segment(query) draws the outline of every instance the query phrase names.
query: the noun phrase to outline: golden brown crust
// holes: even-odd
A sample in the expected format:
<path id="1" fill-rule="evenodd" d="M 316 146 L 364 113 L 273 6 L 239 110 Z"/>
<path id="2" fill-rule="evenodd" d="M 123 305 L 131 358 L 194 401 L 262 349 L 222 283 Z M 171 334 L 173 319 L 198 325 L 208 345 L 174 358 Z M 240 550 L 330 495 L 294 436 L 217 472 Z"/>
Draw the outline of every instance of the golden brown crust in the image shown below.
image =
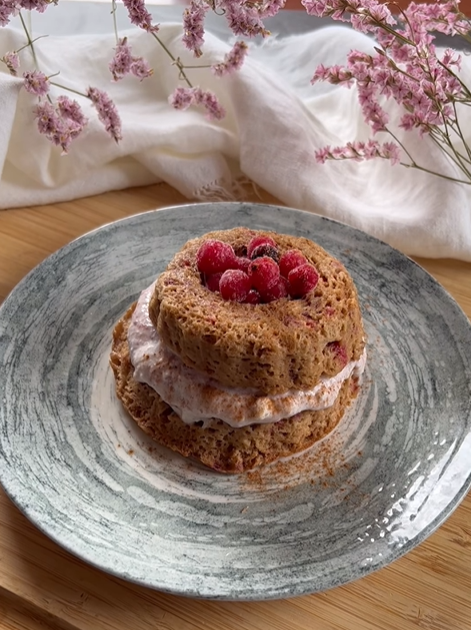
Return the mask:
<path id="1" fill-rule="evenodd" d="M 219 420 L 213 420 L 204 428 L 198 423 L 187 426 L 151 387 L 134 380 L 127 339 L 127 331 L 135 305 L 134 304 L 117 324 L 114 330 L 110 363 L 115 376 L 117 394 L 125 407 L 141 429 L 157 442 L 183 455 L 194 459 L 219 472 L 240 473 L 305 450 L 329 433 L 338 423 L 349 403 L 356 393 L 356 386 L 352 378 L 345 382 L 335 404 L 325 411 L 303 412 L 291 418 L 269 424 L 249 426 L 235 429 Z"/>
<path id="2" fill-rule="evenodd" d="M 150 305 L 149 314 L 164 343 L 176 353 L 186 365 L 207 374 L 227 387 L 253 388 L 264 394 L 282 393 L 291 390 L 309 389 L 317 384 L 321 376 L 333 376 L 343 368 L 346 362 L 328 345 L 337 341 L 345 350 L 347 360 L 358 360 L 364 348 L 364 333 L 356 289 L 350 276 L 342 264 L 309 239 L 240 228 L 230 230 L 213 232 L 188 242 L 176 255 L 158 279 Z M 252 305 L 224 301 L 219 294 L 211 292 L 202 284 L 195 260 L 197 251 L 203 241 L 212 238 L 231 243 L 238 254 L 242 253 L 252 236 L 263 233 L 273 237 L 281 253 L 291 249 L 299 249 L 316 268 L 320 276 L 318 286 L 304 298 L 293 300 L 285 298 L 266 304 Z"/>

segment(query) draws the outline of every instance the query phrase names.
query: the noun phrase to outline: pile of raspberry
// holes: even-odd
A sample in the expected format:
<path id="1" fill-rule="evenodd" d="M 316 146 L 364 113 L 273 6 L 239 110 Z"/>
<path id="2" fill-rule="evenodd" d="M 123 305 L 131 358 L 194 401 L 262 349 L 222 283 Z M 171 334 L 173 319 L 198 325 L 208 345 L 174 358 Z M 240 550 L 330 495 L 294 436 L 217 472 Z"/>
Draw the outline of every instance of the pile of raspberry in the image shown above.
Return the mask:
<path id="1" fill-rule="evenodd" d="M 319 277 L 315 268 L 298 249 L 289 250 L 280 256 L 275 242 L 271 237 L 260 235 L 252 238 L 247 246 L 247 256 L 237 256 L 230 244 L 217 240 L 208 239 L 200 247 L 196 256 L 197 268 L 201 274 L 203 283 L 210 291 L 219 292 L 224 300 L 251 304 L 268 303 L 278 299 L 288 297 L 294 299 L 301 298 L 316 287 Z"/>

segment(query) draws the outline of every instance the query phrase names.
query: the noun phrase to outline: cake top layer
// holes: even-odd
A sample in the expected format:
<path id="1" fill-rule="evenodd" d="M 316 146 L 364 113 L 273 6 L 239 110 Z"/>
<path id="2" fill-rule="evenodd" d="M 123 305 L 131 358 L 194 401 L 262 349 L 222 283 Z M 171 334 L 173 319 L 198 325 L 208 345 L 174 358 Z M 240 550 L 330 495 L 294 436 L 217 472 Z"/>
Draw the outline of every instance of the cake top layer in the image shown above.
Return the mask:
<path id="1" fill-rule="evenodd" d="M 343 265 L 318 245 L 304 238 L 242 228 L 213 232 L 189 241 L 176 255 L 158 279 L 149 305 L 149 314 L 164 344 L 178 355 L 186 365 L 202 372 L 228 387 L 254 388 L 262 393 L 273 394 L 299 389 L 311 389 L 323 377 L 333 376 L 342 370 L 348 361 L 360 359 L 364 346 L 364 333 L 357 293 L 351 278 Z M 297 249 L 317 271 L 319 278 L 315 288 L 296 300 L 285 296 L 266 304 L 239 303 L 224 300 L 220 294 L 206 287 L 197 265 L 197 253 L 202 244 L 210 238 L 231 244 L 237 256 L 246 256 L 248 243 L 256 235 L 268 236 L 274 240 L 281 256 L 289 250 Z"/>

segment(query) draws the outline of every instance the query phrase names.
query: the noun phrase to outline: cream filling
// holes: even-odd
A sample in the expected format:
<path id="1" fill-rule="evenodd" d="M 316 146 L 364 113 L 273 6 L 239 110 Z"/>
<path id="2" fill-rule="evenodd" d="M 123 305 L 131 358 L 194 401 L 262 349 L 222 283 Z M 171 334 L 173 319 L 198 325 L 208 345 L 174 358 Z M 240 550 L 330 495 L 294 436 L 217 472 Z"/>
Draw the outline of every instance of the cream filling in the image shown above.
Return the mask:
<path id="1" fill-rule="evenodd" d="M 321 410 L 332 406 L 338 395 L 343 382 L 352 375 L 360 376 L 364 370 L 366 359 L 366 349 L 358 361 L 351 361 L 334 377 L 322 379 L 313 389 L 303 391 L 293 390 L 282 394 L 270 396 L 258 396 L 249 390 L 224 388 L 214 380 L 195 370 L 186 366 L 177 355 L 165 347 L 151 321 L 148 312 L 150 300 L 154 285 L 142 292 L 135 309 L 128 331 L 128 341 L 131 361 L 133 365 L 135 379 L 152 387 L 160 396 L 180 417 L 185 423 L 190 424 L 200 421 L 206 422 L 213 418 L 219 419 L 235 428 L 255 424 L 272 423 L 307 410 Z"/>

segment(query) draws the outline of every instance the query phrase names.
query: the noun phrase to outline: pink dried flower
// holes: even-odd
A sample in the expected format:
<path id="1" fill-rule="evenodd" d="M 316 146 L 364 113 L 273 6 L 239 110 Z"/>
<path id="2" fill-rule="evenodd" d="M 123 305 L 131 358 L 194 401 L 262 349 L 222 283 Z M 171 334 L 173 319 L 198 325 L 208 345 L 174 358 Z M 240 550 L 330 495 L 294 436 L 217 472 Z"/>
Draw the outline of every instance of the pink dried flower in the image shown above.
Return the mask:
<path id="1" fill-rule="evenodd" d="M 24 86 L 27 91 L 32 94 L 36 95 L 40 97 L 45 96 L 49 91 L 49 86 L 48 77 L 43 73 L 37 70 L 29 72 L 25 72 L 23 75 L 24 79 Z"/>
<path id="2" fill-rule="evenodd" d="M 17 75 L 17 71 L 20 65 L 19 58 L 18 54 L 14 51 L 12 52 L 7 52 L 1 59 L 6 65 L 11 75 L 15 76 Z"/>
<path id="3" fill-rule="evenodd" d="M 152 25 L 152 16 L 146 8 L 144 0 L 123 0 L 123 3 L 127 10 L 131 23 L 148 32 L 157 33 L 159 29 L 159 25 Z"/>
<path id="4" fill-rule="evenodd" d="M 455 51 L 451 49 L 446 49 L 443 54 L 442 59 L 442 63 L 449 69 L 454 65 L 459 71 L 461 68 L 461 60 L 462 60 L 461 56 Z"/>
<path id="5" fill-rule="evenodd" d="M 60 118 L 52 104 L 47 101 L 38 105 L 34 111 L 35 116 L 38 120 L 38 129 L 41 134 L 48 135 L 54 132 L 59 125 Z"/>
<path id="6" fill-rule="evenodd" d="M 195 97 L 195 103 L 202 106 L 206 109 L 207 113 L 207 117 L 211 120 L 219 120 L 223 119 L 226 113 L 224 109 L 220 104 L 215 94 L 208 90 L 203 90 L 199 88 L 196 88 Z"/>
<path id="7" fill-rule="evenodd" d="M 241 41 L 235 43 L 232 49 L 226 54 L 222 63 L 216 64 L 211 67 L 212 72 L 219 77 L 237 70 L 242 66 L 247 53 L 248 47 L 246 43 Z"/>
<path id="8" fill-rule="evenodd" d="M 83 116 L 83 120 L 79 122 L 62 114 L 60 103 L 57 108 L 46 100 L 35 108 L 34 113 L 36 119 L 39 132 L 44 135 L 54 144 L 62 147 L 63 153 L 67 153 L 69 147 L 72 141 L 78 137 L 87 121 Z"/>
<path id="9" fill-rule="evenodd" d="M 366 33 L 370 32 L 375 33 L 377 32 L 377 25 L 381 23 L 385 25 L 394 25 L 396 22 L 387 6 L 375 0 L 369 0 L 366 2 L 363 0 L 363 4 L 352 14 L 351 19 L 352 26 L 358 31 Z"/>
<path id="10" fill-rule="evenodd" d="M 396 22 L 388 8 L 383 4 L 375 0 L 300 0 L 309 15 L 314 15 L 320 17 L 330 17 L 335 20 L 346 21 L 351 21 L 354 28 L 363 32 L 376 32 L 379 24 L 390 25 L 394 25 Z"/>
<path id="11" fill-rule="evenodd" d="M 195 99 L 194 92 L 194 88 L 177 87 L 169 98 L 169 102 L 175 109 L 182 110 L 186 110 L 194 103 Z"/>
<path id="12" fill-rule="evenodd" d="M 351 71 L 341 66 L 336 65 L 330 67 L 326 67 L 321 64 L 317 68 L 311 81 L 312 84 L 322 80 L 322 81 L 326 81 L 332 84 L 343 84 L 347 87 L 351 87 L 353 84 L 353 76 Z"/>
<path id="13" fill-rule="evenodd" d="M 375 88 L 372 87 L 371 83 L 366 84 L 368 85 L 358 87 L 359 100 L 361 105 L 365 121 L 372 127 L 374 133 L 381 131 L 385 131 L 389 118 L 387 114 L 379 104 L 376 99 Z"/>
<path id="14" fill-rule="evenodd" d="M 62 95 L 58 97 L 57 102 L 58 111 L 59 111 L 62 117 L 70 120 L 78 124 L 83 128 L 87 123 L 87 119 L 84 115 L 80 106 L 77 101 L 73 100 L 66 96 Z"/>
<path id="15" fill-rule="evenodd" d="M 87 96 L 92 102 L 97 111 L 99 119 L 104 125 L 106 130 L 113 139 L 117 142 L 122 139 L 121 130 L 121 120 L 115 105 L 109 96 L 104 92 L 94 87 L 90 87 L 87 92 Z"/>
<path id="16" fill-rule="evenodd" d="M 256 4 L 242 3 L 236 0 L 219 0 L 217 7 L 223 11 L 230 28 L 235 35 L 252 37 L 258 35 L 265 37 L 271 33 L 265 27 L 262 20 L 260 11 Z"/>
<path id="17" fill-rule="evenodd" d="M 309 14 L 351 22 L 356 30 L 372 33 L 377 41 L 376 54 L 372 55 L 357 51 L 350 51 L 346 67 L 337 66 L 330 68 L 318 67 L 313 78 L 313 82 L 322 80 L 349 86 L 355 84 L 358 90 L 358 97 L 365 120 L 374 132 L 388 132 L 388 116 L 383 106 L 383 100 L 392 99 L 405 110 L 398 125 L 407 131 L 417 128 L 421 135 L 429 133 L 464 176 L 464 180 L 471 184 L 471 170 L 467 161 L 455 147 L 455 139 L 469 152 L 468 142 L 459 125 L 457 105 L 471 105 L 471 91 L 455 73 L 460 70 L 461 56 L 449 48 L 440 54 L 434 44 L 435 34 L 439 32 L 449 35 L 463 35 L 469 37 L 471 22 L 458 9 L 458 0 L 446 0 L 427 4 L 411 2 L 407 8 L 399 14 L 396 21 L 385 5 L 380 4 L 375 0 L 301 0 Z M 383 156 L 396 164 L 399 160 L 399 148 L 393 143 L 371 143 L 350 143 L 345 147 L 325 148 L 317 152 L 316 157 L 321 163 L 328 159 L 370 159 Z M 408 165 L 424 170 L 420 165 L 412 163 Z"/>
<path id="18" fill-rule="evenodd" d="M 386 142 L 380 145 L 380 153 L 379 157 L 390 160 L 392 165 L 400 164 L 401 157 L 399 147 L 395 143 L 391 142 Z"/>
<path id="19" fill-rule="evenodd" d="M 206 12 L 209 10 L 209 5 L 201 0 L 191 0 L 189 7 L 186 8 L 183 14 L 183 29 L 184 33 L 183 38 L 183 42 L 187 48 L 193 52 L 195 57 L 199 57 L 203 54 L 201 48 L 204 42 L 204 21 Z"/>
<path id="20" fill-rule="evenodd" d="M 50 4 L 57 4 L 57 0 L 19 0 L 19 8 L 27 10 L 35 10 L 42 13 L 47 9 Z"/>
<path id="21" fill-rule="evenodd" d="M 315 152 L 315 158 L 318 163 L 323 164 L 328 160 L 331 155 L 332 154 L 330 145 L 328 145 L 320 149 Z"/>
<path id="22" fill-rule="evenodd" d="M 391 142 L 380 143 L 371 139 L 366 142 L 351 142 L 343 147 L 333 147 L 327 146 L 315 152 L 315 157 L 317 162 L 324 163 L 329 159 L 334 160 L 344 160 L 348 159 L 356 161 L 370 160 L 376 158 L 381 158 L 390 160 L 393 165 L 400 163 L 400 151 L 398 146 Z"/>
<path id="23" fill-rule="evenodd" d="M 115 50 L 115 54 L 109 65 L 110 70 L 113 75 L 113 79 L 117 81 L 123 78 L 126 74 L 131 73 L 142 80 L 152 75 L 153 71 L 146 60 L 141 57 L 133 57 L 131 47 L 127 42 L 127 37 L 119 40 Z"/>
<path id="24" fill-rule="evenodd" d="M 16 0 L 0 0 L 0 27 L 4 27 L 9 23 L 10 19 L 18 13 L 18 4 Z"/>
<path id="25" fill-rule="evenodd" d="M 153 75 L 153 70 L 150 66 L 148 62 L 142 57 L 134 57 L 130 69 L 131 74 L 142 80 L 149 77 Z"/>
<path id="26" fill-rule="evenodd" d="M 115 81 L 117 81 L 130 72 L 130 68 L 132 63 L 132 57 L 131 48 L 127 43 L 127 38 L 123 38 L 118 41 L 113 58 L 109 64 L 109 68 Z"/>
<path id="27" fill-rule="evenodd" d="M 262 6 L 260 12 L 262 18 L 272 17 L 276 15 L 286 4 L 286 0 L 266 0 Z"/>
<path id="28" fill-rule="evenodd" d="M 189 88 L 178 87 L 169 98 L 169 102 L 175 109 L 186 110 L 192 105 L 200 105 L 205 108 L 209 119 L 221 120 L 225 115 L 225 110 L 220 104 L 215 94 L 207 90 L 203 90 L 199 87 L 193 87 Z"/>
<path id="29" fill-rule="evenodd" d="M 411 2 L 404 12 L 405 17 L 410 26 L 412 32 L 440 32 L 449 35 L 464 34 L 469 31 L 469 25 L 460 12 L 458 8 L 458 3 L 453 1 L 446 2 L 437 2 L 429 5 L 425 4 L 418 4 Z"/>

